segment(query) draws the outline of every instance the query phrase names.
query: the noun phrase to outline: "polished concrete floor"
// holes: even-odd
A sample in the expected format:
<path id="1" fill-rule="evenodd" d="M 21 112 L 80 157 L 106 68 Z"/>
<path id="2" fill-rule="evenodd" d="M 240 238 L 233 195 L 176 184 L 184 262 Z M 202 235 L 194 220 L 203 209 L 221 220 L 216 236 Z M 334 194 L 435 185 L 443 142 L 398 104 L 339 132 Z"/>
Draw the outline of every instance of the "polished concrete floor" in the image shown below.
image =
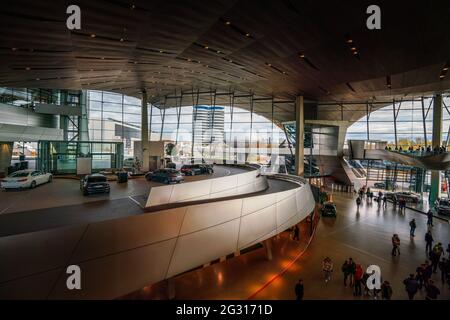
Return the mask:
<path id="1" fill-rule="evenodd" d="M 146 200 L 152 187 L 162 185 L 161 183 L 145 181 L 144 177 L 139 177 L 120 184 L 114 181 L 110 182 L 111 190 L 110 194 L 103 194 L 84 196 L 79 188 L 79 180 L 73 179 L 55 179 L 50 183 L 41 185 L 34 189 L 8 191 L 0 190 L 0 236 L 4 236 L 47 229 L 69 225 L 89 223 L 132 215 L 145 213 L 141 207 L 141 202 Z M 186 182 L 195 181 L 242 173 L 245 169 L 235 167 L 215 166 L 215 172 L 211 175 L 201 175 L 184 177 Z"/>
<path id="2" fill-rule="evenodd" d="M 175 299 L 294 299 L 294 285 L 299 278 L 304 279 L 305 291 L 305 299 L 371 299 L 371 297 L 354 297 L 350 287 L 344 287 L 340 268 L 345 259 L 351 257 L 365 268 L 373 264 L 380 266 L 382 279 L 390 282 L 393 289 L 393 299 L 407 299 L 402 281 L 426 259 L 424 236 L 427 229 L 425 216 L 409 209 L 405 215 L 396 211 L 390 203 L 386 210 L 376 204 L 363 202 L 363 206 L 357 212 L 354 195 L 341 193 L 332 195 L 338 211 L 338 218 L 321 218 L 314 237 L 308 249 L 301 255 L 306 246 L 307 236 L 303 237 L 300 243 L 292 240 L 287 232 L 273 239 L 273 261 L 267 260 L 265 248 L 261 248 L 256 250 L 207 267 L 189 272 L 172 279 L 170 284 L 166 282 L 148 286 L 125 297 L 127 299 L 168 299 L 168 286 L 175 289 Z M 434 238 L 446 247 L 450 241 L 450 224 L 436 219 L 432 231 Z M 330 282 L 325 284 L 322 273 L 322 261 L 327 255 L 333 260 L 335 272 Z M 401 256 L 391 257 L 391 238 L 393 233 L 399 234 L 401 241 Z M 441 291 L 440 299 L 450 299 L 449 287 L 441 284 L 439 272 L 432 277 Z M 409 237 L 409 220 L 416 218 L 417 225 L 416 238 Z M 424 299 L 424 289 L 416 295 L 416 299 Z M 303 223 L 303 234 L 307 235 L 307 224 Z"/>

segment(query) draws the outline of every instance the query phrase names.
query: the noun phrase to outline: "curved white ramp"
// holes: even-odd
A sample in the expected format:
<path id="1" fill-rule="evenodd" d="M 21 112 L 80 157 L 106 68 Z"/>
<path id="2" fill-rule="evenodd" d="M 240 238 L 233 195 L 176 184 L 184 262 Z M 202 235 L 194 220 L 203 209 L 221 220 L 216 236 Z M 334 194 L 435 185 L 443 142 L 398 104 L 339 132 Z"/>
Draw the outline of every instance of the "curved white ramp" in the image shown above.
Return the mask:
<path id="1" fill-rule="evenodd" d="M 39 299 L 51 298 L 74 299 L 110 299 L 119 297 L 148 285 L 174 276 L 272 237 L 304 219 L 314 210 L 315 202 L 309 185 L 299 180 L 290 183 L 287 190 L 224 201 L 218 201 L 180 207 L 85 225 L 54 229 L 0 238 L 0 299 L 30 298 Z M 81 267 L 82 290 L 68 290 L 66 286 L 66 266 L 75 264 Z"/>

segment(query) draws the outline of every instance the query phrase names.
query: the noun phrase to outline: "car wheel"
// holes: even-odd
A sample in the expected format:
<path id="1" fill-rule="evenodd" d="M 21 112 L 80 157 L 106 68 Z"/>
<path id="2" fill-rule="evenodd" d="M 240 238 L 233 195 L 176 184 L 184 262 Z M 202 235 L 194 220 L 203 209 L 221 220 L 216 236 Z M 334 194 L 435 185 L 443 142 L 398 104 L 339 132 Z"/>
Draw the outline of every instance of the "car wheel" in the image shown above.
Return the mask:
<path id="1" fill-rule="evenodd" d="M 31 189 L 34 189 L 36 186 L 36 181 L 32 181 L 31 185 L 30 186 Z"/>

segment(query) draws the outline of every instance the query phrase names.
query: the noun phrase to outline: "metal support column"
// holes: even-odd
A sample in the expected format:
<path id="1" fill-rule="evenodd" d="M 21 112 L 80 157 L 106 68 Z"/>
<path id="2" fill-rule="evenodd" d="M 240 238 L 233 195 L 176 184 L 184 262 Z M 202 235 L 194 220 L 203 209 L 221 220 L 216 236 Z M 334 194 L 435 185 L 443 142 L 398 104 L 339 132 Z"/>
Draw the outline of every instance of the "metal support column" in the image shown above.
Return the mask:
<path id="1" fill-rule="evenodd" d="M 142 160 L 142 166 L 141 170 L 145 172 L 149 170 L 149 146 L 148 123 L 148 110 L 147 103 L 148 99 L 147 97 L 147 93 L 145 89 L 142 90 L 141 109 L 141 138 Z"/>
<path id="2" fill-rule="evenodd" d="M 305 124 L 304 117 L 304 100 L 303 96 L 298 96 L 295 101 L 296 127 L 296 137 L 295 160 L 295 173 L 299 176 L 303 176 L 304 172 L 304 122 Z"/>
<path id="3" fill-rule="evenodd" d="M 432 148 L 439 148 L 442 144 L 442 125 L 443 113 L 442 94 L 436 94 L 434 98 L 433 109 L 433 119 L 432 142 Z M 441 182 L 440 171 L 438 170 L 431 170 L 431 184 L 430 197 L 429 201 L 430 205 L 434 204 L 435 200 L 440 197 Z"/>

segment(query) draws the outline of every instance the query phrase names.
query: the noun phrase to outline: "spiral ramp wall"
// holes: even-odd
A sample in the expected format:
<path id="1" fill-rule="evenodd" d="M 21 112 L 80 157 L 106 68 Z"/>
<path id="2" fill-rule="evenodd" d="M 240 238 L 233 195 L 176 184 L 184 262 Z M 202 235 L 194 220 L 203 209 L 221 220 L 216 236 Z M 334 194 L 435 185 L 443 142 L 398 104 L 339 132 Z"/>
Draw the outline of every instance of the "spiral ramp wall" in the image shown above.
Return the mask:
<path id="1" fill-rule="evenodd" d="M 153 187 L 146 205 L 150 210 L 138 215 L 81 225 L 75 225 L 9 236 L 0 238 L 0 299 L 114 299 L 153 283 L 165 280 L 219 258 L 236 252 L 272 237 L 305 219 L 314 209 L 315 204 L 309 183 L 297 177 L 276 175 L 269 180 L 260 174 L 260 169 L 254 169 L 232 177 L 223 177 L 178 185 Z M 69 265 L 78 265 L 81 270 L 81 290 L 68 290 L 66 283 L 68 276 L 66 270 Z M 160 210 L 162 204 L 165 208 Z"/>

